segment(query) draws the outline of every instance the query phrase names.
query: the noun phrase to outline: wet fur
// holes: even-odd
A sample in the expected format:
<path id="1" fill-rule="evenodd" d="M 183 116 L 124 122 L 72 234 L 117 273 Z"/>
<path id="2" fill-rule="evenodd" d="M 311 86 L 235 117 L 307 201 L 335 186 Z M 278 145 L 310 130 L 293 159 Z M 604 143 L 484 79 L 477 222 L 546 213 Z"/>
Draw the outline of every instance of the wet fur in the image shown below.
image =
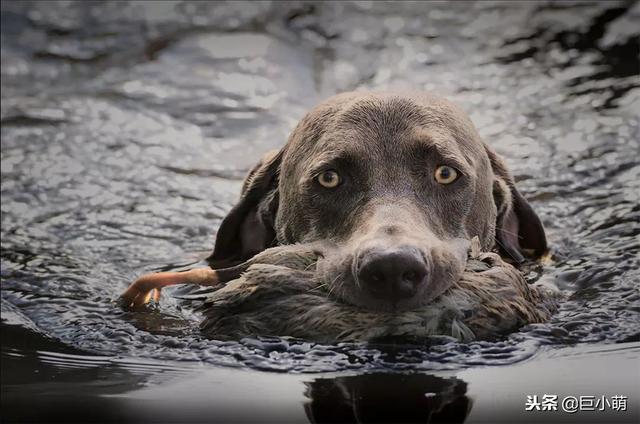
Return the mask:
<path id="1" fill-rule="evenodd" d="M 317 273 L 317 262 L 324 260 L 317 246 L 289 245 L 266 250 L 250 260 L 247 271 L 240 277 L 215 292 L 205 295 L 201 309 L 206 317 L 200 329 L 211 337 L 236 339 L 256 334 L 300 337 L 318 342 L 365 341 L 391 336 L 419 338 L 437 335 L 445 335 L 464 341 L 495 337 L 514 330 L 525 324 L 546 322 L 556 308 L 556 296 L 547 288 L 528 284 L 517 269 L 505 262 L 496 253 L 471 253 L 463 277 L 428 306 L 413 310 L 391 313 L 367 310 L 347 303 L 332 291 L 333 286 L 324 283 Z"/>

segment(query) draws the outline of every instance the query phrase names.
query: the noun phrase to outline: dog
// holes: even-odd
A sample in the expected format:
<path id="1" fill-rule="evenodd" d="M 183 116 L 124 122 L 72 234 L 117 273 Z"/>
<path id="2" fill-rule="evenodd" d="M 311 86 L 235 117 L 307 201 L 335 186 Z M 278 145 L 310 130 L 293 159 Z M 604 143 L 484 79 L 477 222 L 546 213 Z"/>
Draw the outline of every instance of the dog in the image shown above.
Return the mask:
<path id="1" fill-rule="evenodd" d="M 122 297 L 126 306 L 137 306 L 159 297 L 162 286 L 183 283 L 215 286 L 238 276 L 241 270 L 238 266 L 268 248 L 299 243 L 331 242 L 332 249 L 323 252 L 323 262 L 318 271 L 335 296 L 345 303 L 373 311 L 404 311 L 426 306 L 460 279 L 465 267 L 471 240 L 477 236 L 483 251 L 497 250 L 504 258 L 516 263 L 541 257 L 548 249 L 544 228 L 538 216 L 518 190 L 504 162 L 480 136 L 465 111 L 445 99 L 428 93 L 350 92 L 337 95 L 320 104 L 301 120 L 282 149 L 268 154 L 250 171 L 244 182 L 240 199 L 223 220 L 217 234 L 213 252 L 207 260 L 211 268 L 177 273 L 161 273 L 144 276 L 132 284 Z"/>

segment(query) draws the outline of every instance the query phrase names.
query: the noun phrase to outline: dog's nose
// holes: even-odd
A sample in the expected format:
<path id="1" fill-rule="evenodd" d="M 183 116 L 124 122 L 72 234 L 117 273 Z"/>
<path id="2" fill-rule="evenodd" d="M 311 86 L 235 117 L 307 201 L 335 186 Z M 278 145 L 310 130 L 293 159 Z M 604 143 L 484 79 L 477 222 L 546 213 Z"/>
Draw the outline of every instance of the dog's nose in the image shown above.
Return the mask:
<path id="1" fill-rule="evenodd" d="M 401 247 L 388 250 L 376 250 L 367 252 L 363 256 L 358 272 L 358 278 L 363 287 L 375 297 L 395 301 L 412 297 L 417 293 L 421 285 L 425 282 L 428 271 L 424 258 L 417 249 L 410 247 Z"/>

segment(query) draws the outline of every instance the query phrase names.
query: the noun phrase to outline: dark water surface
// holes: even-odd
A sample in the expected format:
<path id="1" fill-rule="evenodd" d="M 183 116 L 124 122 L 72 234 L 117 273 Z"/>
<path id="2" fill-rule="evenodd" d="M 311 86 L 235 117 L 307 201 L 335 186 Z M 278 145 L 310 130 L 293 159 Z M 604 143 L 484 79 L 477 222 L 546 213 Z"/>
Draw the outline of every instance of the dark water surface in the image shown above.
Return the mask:
<path id="1" fill-rule="evenodd" d="M 638 421 L 640 404 L 640 136 L 639 2 L 319 3 L 264 2 L 215 4 L 202 2 L 2 2 L 1 134 L 2 154 L 2 411 L 3 419 L 67 420 L 72 411 L 80 420 L 239 421 L 368 420 L 395 406 L 394 417 L 481 422 L 497 411 L 523 420 Z M 134 277 L 146 272 L 190 267 L 206 258 L 221 220 L 237 199 L 243 175 L 264 152 L 281 146 L 297 121 L 315 103 L 336 92 L 360 88 L 428 90 L 446 95 L 466 107 L 482 136 L 505 157 L 521 189 L 541 217 L 553 248 L 553 259 L 529 276 L 558 286 L 568 297 L 551 323 L 526 327 L 501 341 L 462 344 L 445 340 L 431 346 L 353 345 L 322 346 L 297 340 L 266 338 L 227 342 L 206 340 L 197 333 L 198 316 L 166 293 L 158 311 L 124 313 L 112 302 Z M 523 414 L 525 395 L 547 392 L 570 395 L 627 395 L 629 412 L 538 415 Z"/>

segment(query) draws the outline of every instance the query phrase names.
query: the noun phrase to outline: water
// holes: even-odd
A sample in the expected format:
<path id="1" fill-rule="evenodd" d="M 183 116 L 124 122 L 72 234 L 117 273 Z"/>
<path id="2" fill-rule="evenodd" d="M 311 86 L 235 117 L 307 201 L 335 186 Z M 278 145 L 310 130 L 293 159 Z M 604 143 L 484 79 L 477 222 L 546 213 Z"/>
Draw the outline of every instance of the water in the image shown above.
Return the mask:
<path id="1" fill-rule="evenodd" d="M 136 416 L 133 411 L 114 413 L 112 406 L 135 400 L 142 388 L 155 391 L 147 396 L 163 404 L 177 383 L 201 387 L 214 381 L 234 386 L 250 406 L 270 387 L 287 387 L 275 401 L 290 405 L 272 418 L 298 421 L 307 382 L 323 378 L 349 386 L 342 378 L 380 373 L 413 371 L 443 379 L 415 382 L 444 392 L 453 387 L 473 395 L 472 371 L 485 369 L 489 379 L 527 368 L 558 381 L 545 367 L 559 351 L 598 388 L 593 369 L 613 362 L 637 370 L 640 344 L 640 161 L 639 2 L 545 4 L 537 2 L 423 3 L 174 3 L 2 2 L 2 207 L 2 352 L 3 412 L 9 404 L 12 418 L 35 390 L 47 406 L 57 392 L 88 401 L 79 416 L 116 419 Z M 144 272 L 185 269 L 206 258 L 221 220 L 236 200 L 244 174 L 265 151 L 281 146 L 294 125 L 313 104 L 334 93 L 358 88 L 432 90 L 463 104 L 484 138 L 506 159 L 524 195 L 529 199 L 545 224 L 554 260 L 536 270 L 541 280 L 558 285 L 568 296 L 551 323 L 526 327 L 500 341 L 463 344 L 443 340 L 430 346 L 346 344 L 327 346 L 291 339 L 256 338 L 232 342 L 206 340 L 197 333 L 198 315 L 170 295 L 164 295 L 160 310 L 124 313 L 112 302 L 134 278 Z M 640 397 L 634 373 L 619 372 L 628 396 Z M 490 400 L 475 401 L 470 418 L 493 405 Z"/>

